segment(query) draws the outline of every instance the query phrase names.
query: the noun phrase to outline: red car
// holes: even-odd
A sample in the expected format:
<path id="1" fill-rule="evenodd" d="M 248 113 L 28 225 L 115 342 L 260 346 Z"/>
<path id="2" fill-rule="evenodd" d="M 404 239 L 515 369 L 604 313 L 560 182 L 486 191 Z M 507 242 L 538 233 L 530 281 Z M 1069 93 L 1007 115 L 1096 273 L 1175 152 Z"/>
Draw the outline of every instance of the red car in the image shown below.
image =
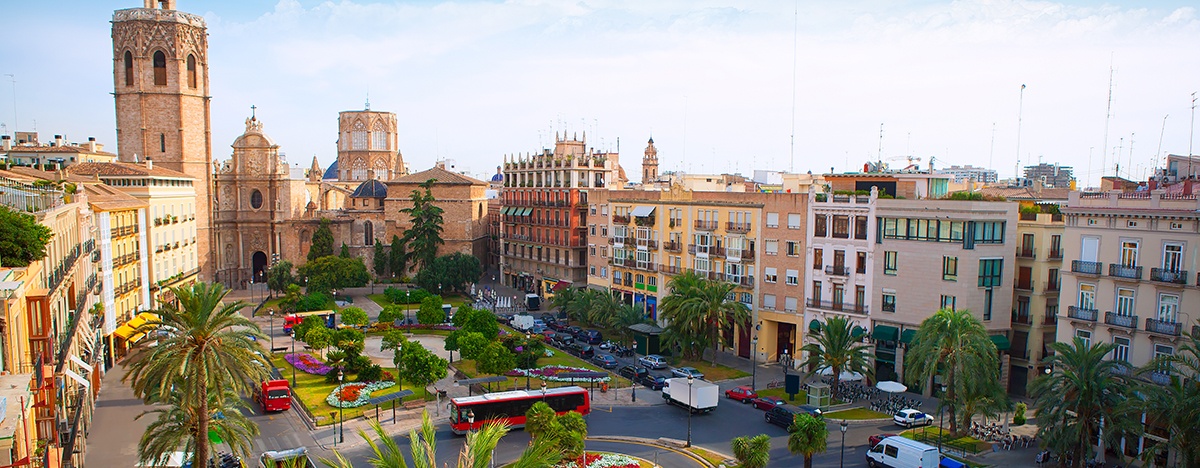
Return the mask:
<path id="1" fill-rule="evenodd" d="M 753 399 L 749 402 L 757 409 L 764 410 L 769 410 L 777 406 L 785 404 L 784 400 L 782 398 L 770 396 L 761 396 Z"/>
<path id="2" fill-rule="evenodd" d="M 746 403 L 759 396 L 750 386 L 740 386 L 725 391 L 725 396 L 728 398 L 740 401 L 742 403 Z"/>
<path id="3" fill-rule="evenodd" d="M 888 437 L 896 436 L 898 434 L 886 433 L 878 434 L 870 436 L 868 442 L 868 449 L 873 447 L 877 444 L 884 439 Z"/>

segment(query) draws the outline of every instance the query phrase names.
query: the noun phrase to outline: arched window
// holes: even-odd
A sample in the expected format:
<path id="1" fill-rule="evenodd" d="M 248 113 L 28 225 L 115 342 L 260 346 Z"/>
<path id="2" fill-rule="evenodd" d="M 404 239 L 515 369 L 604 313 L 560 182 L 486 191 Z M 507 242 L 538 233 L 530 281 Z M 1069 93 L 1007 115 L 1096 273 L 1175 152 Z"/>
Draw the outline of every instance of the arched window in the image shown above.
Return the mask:
<path id="1" fill-rule="evenodd" d="M 125 86 L 133 86 L 134 82 L 133 59 L 132 55 L 130 51 L 126 51 L 124 54 L 124 72 Z"/>
<path id="2" fill-rule="evenodd" d="M 153 56 L 153 62 L 154 84 L 159 86 L 163 86 L 167 85 L 166 61 L 165 54 L 161 51 L 156 51 Z"/>
<path id="3" fill-rule="evenodd" d="M 373 128 L 371 136 L 371 150 L 387 150 L 387 135 L 381 122 L 376 122 Z"/>
<path id="4" fill-rule="evenodd" d="M 187 63 L 186 63 L 188 79 L 188 86 L 191 88 L 197 88 L 197 70 L 195 56 L 190 54 L 189 54 L 187 58 Z"/>
<path id="5" fill-rule="evenodd" d="M 373 244 L 373 224 L 369 221 L 364 224 L 364 244 L 369 246 Z"/>
<path id="6" fill-rule="evenodd" d="M 367 132 L 365 126 L 360 120 L 354 124 L 351 134 L 351 150 L 368 150 Z"/>

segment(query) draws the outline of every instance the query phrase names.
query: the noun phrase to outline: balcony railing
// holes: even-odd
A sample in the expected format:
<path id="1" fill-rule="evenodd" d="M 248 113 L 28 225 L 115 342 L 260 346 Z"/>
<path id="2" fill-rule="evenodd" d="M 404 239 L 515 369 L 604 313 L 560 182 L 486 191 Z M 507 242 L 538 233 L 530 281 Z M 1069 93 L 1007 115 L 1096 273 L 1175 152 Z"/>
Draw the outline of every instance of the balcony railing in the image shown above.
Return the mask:
<path id="1" fill-rule="evenodd" d="M 136 234 L 140 231 L 137 225 L 131 225 L 129 226 L 115 227 L 111 229 L 111 237 L 118 237 Z"/>
<path id="2" fill-rule="evenodd" d="M 1145 324 L 1145 330 L 1154 333 L 1175 336 L 1180 336 L 1182 329 L 1182 324 L 1178 322 L 1162 320 L 1151 318 L 1147 318 Z"/>
<path id="3" fill-rule="evenodd" d="M 1056 325 L 1058 319 L 1056 314 L 1051 314 L 1047 313 L 1043 318 L 1043 325 Z"/>
<path id="4" fill-rule="evenodd" d="M 1050 281 L 1048 281 L 1046 286 L 1044 292 L 1058 292 L 1060 289 L 1060 282 L 1055 278 Z"/>
<path id="5" fill-rule="evenodd" d="M 1014 289 L 1022 291 L 1034 291 L 1034 281 L 1028 278 L 1022 278 L 1014 283 Z"/>
<path id="6" fill-rule="evenodd" d="M 867 305 L 851 304 L 843 302 L 838 302 L 814 299 L 810 299 L 806 301 L 809 307 L 824 310 L 842 312 L 865 315 L 869 314 Z"/>
<path id="7" fill-rule="evenodd" d="M 1152 268 L 1151 271 L 1150 280 L 1155 281 L 1182 285 L 1186 285 L 1188 273 L 1186 270 L 1169 270 L 1161 268 Z"/>
<path id="8" fill-rule="evenodd" d="M 1117 264 L 1109 264 L 1109 276 L 1121 278 L 1134 279 L 1141 279 L 1142 275 L 1142 267 L 1140 266 L 1130 267 Z"/>
<path id="9" fill-rule="evenodd" d="M 611 218 L 614 224 L 628 224 L 630 221 L 630 216 L 626 215 L 615 215 Z"/>
<path id="10" fill-rule="evenodd" d="M 678 253 L 682 251 L 682 243 L 675 241 L 668 241 L 663 244 L 663 249 L 667 251 L 672 252 Z"/>
<path id="11" fill-rule="evenodd" d="M 1034 259 L 1036 258 L 1035 249 L 1031 247 L 1019 247 L 1016 252 L 1016 256 L 1019 258 Z"/>
<path id="12" fill-rule="evenodd" d="M 724 280 L 739 286 L 746 287 L 754 287 L 754 276 L 748 276 L 734 275 L 726 274 Z"/>
<path id="13" fill-rule="evenodd" d="M 1163 386 L 1170 385 L 1171 383 L 1171 374 L 1166 372 L 1155 371 L 1146 374 L 1149 381 L 1155 384 Z"/>
<path id="14" fill-rule="evenodd" d="M 1061 260 L 1063 257 L 1063 253 L 1061 248 L 1055 249 L 1052 248 L 1048 254 L 1048 259 L 1055 260 Z"/>
<path id="15" fill-rule="evenodd" d="M 748 233 L 751 229 L 751 223 L 746 223 L 732 222 L 726 222 L 726 232 L 743 233 Z"/>
<path id="16" fill-rule="evenodd" d="M 706 230 L 711 231 L 717 229 L 718 222 L 714 221 L 696 220 L 694 223 L 694 228 L 700 230 Z"/>
<path id="17" fill-rule="evenodd" d="M 676 275 L 681 274 L 683 270 L 680 266 L 676 265 L 663 265 L 659 264 L 658 267 L 658 271 L 662 273 L 672 275 Z"/>
<path id="18" fill-rule="evenodd" d="M 658 250 L 658 242 L 655 240 L 641 239 L 636 240 L 636 245 L 641 246 L 645 246 L 651 250 Z"/>
<path id="19" fill-rule="evenodd" d="M 1097 321 L 1098 311 L 1094 309 L 1086 309 L 1075 306 L 1068 306 L 1068 317 L 1073 319 L 1089 321 L 1093 322 Z"/>
<path id="20" fill-rule="evenodd" d="M 1138 324 L 1138 317 L 1135 315 L 1125 315 L 1116 313 L 1112 311 L 1106 311 L 1104 322 L 1108 324 L 1127 328 L 1136 329 Z"/>
<path id="21" fill-rule="evenodd" d="M 1103 263 L 1097 262 L 1077 260 L 1073 260 L 1071 264 L 1071 272 L 1092 275 L 1101 275 Z"/>
<path id="22" fill-rule="evenodd" d="M 688 254 L 701 254 L 720 255 L 724 252 L 719 253 L 717 252 L 718 248 L 714 246 L 704 245 L 688 244 Z"/>
<path id="23" fill-rule="evenodd" d="M 1017 324 L 1032 325 L 1032 319 L 1029 314 L 1019 314 L 1015 312 L 1011 316 L 1011 321 L 1013 324 Z"/>
<path id="24" fill-rule="evenodd" d="M 844 276 L 848 276 L 850 273 L 850 269 L 845 266 L 831 265 L 825 267 L 825 272 L 827 275 Z"/>
<path id="25" fill-rule="evenodd" d="M 656 272 L 659 266 L 655 263 L 649 262 L 634 262 L 631 264 L 627 264 L 627 266 L 634 269 L 652 272 Z"/>

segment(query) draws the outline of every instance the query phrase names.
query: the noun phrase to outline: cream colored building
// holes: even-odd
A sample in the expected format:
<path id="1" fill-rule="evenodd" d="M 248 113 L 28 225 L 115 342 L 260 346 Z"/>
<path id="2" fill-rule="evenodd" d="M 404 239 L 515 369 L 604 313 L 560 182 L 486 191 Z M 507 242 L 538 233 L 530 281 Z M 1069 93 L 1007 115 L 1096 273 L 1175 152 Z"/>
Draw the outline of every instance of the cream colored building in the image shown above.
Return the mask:
<path id="1" fill-rule="evenodd" d="M 1013 329 L 1010 352 L 1011 362 L 1008 384 L 1008 393 L 1020 396 L 1026 396 L 1028 383 L 1046 368 L 1039 363 L 1049 355 L 1049 344 L 1055 341 L 1062 283 L 1064 216 L 1047 213 L 1021 213 L 1017 222 L 1016 262 L 1011 319 Z"/>
<path id="2" fill-rule="evenodd" d="M 62 135 L 55 135 L 52 143 L 42 144 L 37 142 L 37 132 L 27 132 L 33 136 L 33 141 L 14 145 L 9 135 L 0 136 L 0 161 L 4 161 L 11 165 L 33 167 L 45 170 L 53 170 L 84 162 L 110 162 L 116 160 L 116 155 L 110 152 L 103 151 L 103 145 L 96 142 L 95 137 L 90 137 L 86 143 L 68 143 Z"/>

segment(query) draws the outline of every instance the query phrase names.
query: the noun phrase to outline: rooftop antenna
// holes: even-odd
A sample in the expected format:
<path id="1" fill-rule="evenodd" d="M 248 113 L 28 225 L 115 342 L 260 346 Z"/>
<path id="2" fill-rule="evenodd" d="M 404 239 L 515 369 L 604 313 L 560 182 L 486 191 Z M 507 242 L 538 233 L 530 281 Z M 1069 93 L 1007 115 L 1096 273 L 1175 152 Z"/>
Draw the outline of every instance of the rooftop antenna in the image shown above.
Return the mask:
<path id="1" fill-rule="evenodd" d="M 1134 144 L 1134 137 L 1135 133 L 1131 132 L 1130 141 L 1130 147 L 1128 159 L 1127 169 L 1127 173 L 1130 177 L 1132 179 L 1134 175 L 1132 171 L 1133 171 L 1134 167 L 1132 161 L 1133 150 Z"/>
<path id="2" fill-rule="evenodd" d="M 1119 168 L 1119 158 L 1120 154 L 1123 149 L 1123 142 L 1124 138 L 1120 136 L 1118 146 L 1114 150 L 1115 172 L 1114 174 L 1116 177 L 1120 177 Z"/>
<path id="3" fill-rule="evenodd" d="M 1020 176 L 1019 171 L 1020 157 L 1021 132 L 1023 112 L 1023 95 L 1026 85 L 1022 84 L 1020 89 L 1017 134 L 1016 147 L 1017 151 L 1017 164 L 1014 173 L 1014 178 L 1019 178 Z"/>
<path id="4" fill-rule="evenodd" d="M 1169 114 L 1163 116 L 1164 117 L 1161 130 L 1160 131 L 1160 140 L 1153 161 L 1153 166 L 1158 166 L 1158 159 L 1161 154 L 1161 148 L 1165 131 L 1165 125 Z"/>
<path id="5" fill-rule="evenodd" d="M 796 81 L 797 71 L 798 39 L 798 4 L 794 2 L 794 25 L 793 48 L 793 77 L 792 82 L 793 86 L 792 103 L 792 110 L 790 159 L 789 172 L 794 173 L 794 157 L 796 106 L 796 92 L 797 88 Z"/>
<path id="6" fill-rule="evenodd" d="M 370 109 L 369 92 L 369 89 L 366 94 L 365 109 L 367 111 L 371 110 Z"/>
<path id="7" fill-rule="evenodd" d="M 14 135 L 19 129 L 19 125 L 17 111 L 17 100 L 16 85 L 15 74 L 4 74 L 10 78 L 12 84 L 13 96 L 13 109 L 14 117 L 13 122 L 12 131 Z"/>
<path id="8" fill-rule="evenodd" d="M 1104 141 L 1102 147 L 1102 160 L 1100 176 L 1102 180 L 1106 164 L 1106 159 L 1108 148 L 1107 144 L 1108 138 L 1110 120 L 1112 116 L 1113 86 L 1113 82 L 1114 72 L 1112 55 L 1110 52 L 1110 74 L 1107 106 L 1104 136 Z"/>
<path id="9" fill-rule="evenodd" d="M 882 149 L 883 135 L 884 123 L 880 123 L 880 133 L 877 154 L 877 171 L 882 171 Z"/>
<path id="10" fill-rule="evenodd" d="M 1189 179 L 1192 175 L 1192 158 L 1193 152 L 1194 130 L 1195 113 L 1197 98 L 1197 92 L 1190 93 L 1192 97 L 1191 114 L 1191 119 L 1189 137 L 1188 164 L 1188 173 Z M 14 103 L 15 101 L 15 90 L 14 92 Z M 16 125 L 14 122 L 14 133 Z"/>
<path id="11" fill-rule="evenodd" d="M 991 135 L 991 140 L 989 154 L 989 161 L 988 168 L 990 169 L 994 167 L 993 161 L 994 153 L 994 148 L 996 125 L 994 121 L 993 123 Z"/>

